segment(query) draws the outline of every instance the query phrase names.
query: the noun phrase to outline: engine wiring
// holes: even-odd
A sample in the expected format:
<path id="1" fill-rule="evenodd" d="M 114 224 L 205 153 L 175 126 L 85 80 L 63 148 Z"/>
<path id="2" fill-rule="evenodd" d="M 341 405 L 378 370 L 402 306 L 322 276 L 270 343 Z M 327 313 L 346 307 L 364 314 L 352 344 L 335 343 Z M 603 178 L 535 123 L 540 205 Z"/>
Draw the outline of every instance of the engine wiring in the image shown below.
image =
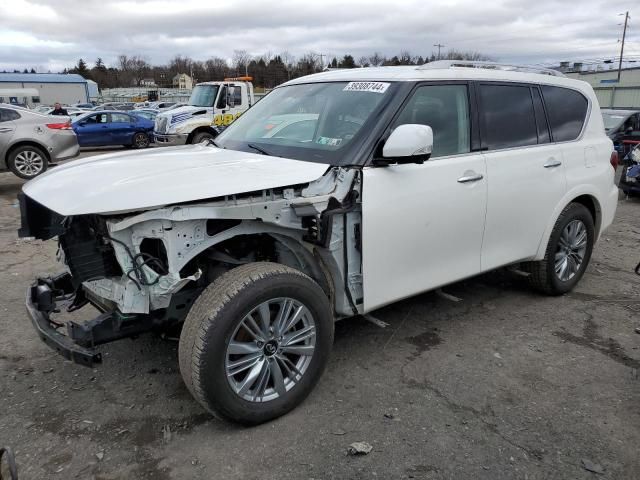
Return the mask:
<path id="1" fill-rule="evenodd" d="M 133 267 L 126 272 L 126 276 L 135 284 L 138 290 L 142 290 L 141 286 L 151 286 L 157 284 L 162 276 L 166 276 L 169 272 L 162 260 L 147 253 L 142 252 L 134 255 L 128 245 L 121 241 L 107 235 L 104 235 L 105 238 L 122 246 L 131 260 Z M 155 278 L 150 282 L 147 273 L 142 267 L 152 265 L 156 268 L 153 269 L 157 274 Z M 142 262 L 138 263 L 141 258 Z M 135 278 L 131 275 L 134 274 Z"/>

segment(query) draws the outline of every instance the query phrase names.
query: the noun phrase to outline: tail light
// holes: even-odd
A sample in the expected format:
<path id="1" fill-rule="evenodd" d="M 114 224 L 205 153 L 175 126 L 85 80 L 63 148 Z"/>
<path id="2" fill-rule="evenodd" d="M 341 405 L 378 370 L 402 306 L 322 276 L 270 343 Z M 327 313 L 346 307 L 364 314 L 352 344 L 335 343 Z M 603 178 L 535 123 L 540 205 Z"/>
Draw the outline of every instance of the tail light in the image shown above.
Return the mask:
<path id="1" fill-rule="evenodd" d="M 611 164 L 615 172 L 616 168 L 617 169 L 619 162 L 619 157 L 617 151 L 614 150 L 611 154 L 610 161 Z"/>
<path id="2" fill-rule="evenodd" d="M 46 124 L 46 125 L 49 129 L 60 130 L 69 130 L 73 127 L 71 127 L 71 123 L 72 122 L 69 121 L 62 123 L 54 123 Z"/>

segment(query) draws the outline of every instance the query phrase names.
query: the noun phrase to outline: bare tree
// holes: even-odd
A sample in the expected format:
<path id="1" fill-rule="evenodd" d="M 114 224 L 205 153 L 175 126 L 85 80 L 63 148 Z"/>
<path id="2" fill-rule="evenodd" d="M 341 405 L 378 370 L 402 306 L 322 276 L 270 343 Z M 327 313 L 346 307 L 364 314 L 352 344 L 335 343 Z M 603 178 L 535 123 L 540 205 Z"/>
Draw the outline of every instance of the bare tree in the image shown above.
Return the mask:
<path id="1" fill-rule="evenodd" d="M 375 52 L 370 56 L 368 58 L 369 64 L 372 66 L 376 67 L 382 65 L 385 60 L 385 59 L 379 52 Z"/>
<path id="2" fill-rule="evenodd" d="M 250 56 L 246 50 L 234 50 L 232 61 L 232 67 L 236 70 L 236 75 L 244 75 L 247 73 L 248 65 L 251 59 Z"/>
<path id="3" fill-rule="evenodd" d="M 151 69 L 151 66 L 144 57 L 136 55 L 129 57 L 123 54 L 118 56 L 118 65 L 121 72 L 121 78 L 125 84 L 140 86 L 142 81 Z"/>
<path id="4" fill-rule="evenodd" d="M 357 63 L 358 66 L 363 67 L 367 67 L 370 65 L 369 62 L 368 57 L 364 56 L 360 56 L 357 62 Z"/>

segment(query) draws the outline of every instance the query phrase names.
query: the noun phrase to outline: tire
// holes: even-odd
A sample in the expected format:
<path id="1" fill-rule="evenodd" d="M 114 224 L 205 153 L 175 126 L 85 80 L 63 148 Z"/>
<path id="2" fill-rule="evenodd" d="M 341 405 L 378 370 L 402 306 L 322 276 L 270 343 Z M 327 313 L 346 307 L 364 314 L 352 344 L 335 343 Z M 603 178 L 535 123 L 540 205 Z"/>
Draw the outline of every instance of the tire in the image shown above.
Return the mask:
<path id="1" fill-rule="evenodd" d="M 326 366 L 332 346 L 334 328 L 332 311 L 327 297 L 318 284 L 301 272 L 280 264 L 261 262 L 243 265 L 225 273 L 203 291 L 190 310 L 185 321 L 179 343 L 179 359 L 180 369 L 187 388 L 202 406 L 215 416 L 248 425 L 260 424 L 285 414 L 302 402 L 315 386 Z M 295 323 L 278 335 L 278 314 L 283 311 L 288 312 L 286 318 Z M 267 333 L 260 320 L 269 317 L 274 334 Z"/>
<path id="2" fill-rule="evenodd" d="M 532 286 L 538 290 L 549 295 L 560 295 L 571 291 L 581 279 L 588 265 L 592 252 L 595 238 L 594 221 L 590 212 L 584 205 L 577 203 L 570 203 L 561 213 L 550 236 L 544 259 L 538 262 L 530 262 L 524 265 L 524 270 L 530 272 L 529 281 Z M 586 236 L 583 246 L 582 238 L 583 232 Z M 556 273 L 556 267 L 561 270 Z"/>
<path id="3" fill-rule="evenodd" d="M 132 147 L 138 149 L 146 148 L 149 147 L 150 141 L 149 137 L 146 133 L 142 132 L 138 132 L 133 136 L 132 141 Z"/>
<path id="4" fill-rule="evenodd" d="M 14 149 L 9 154 L 7 160 L 9 169 L 17 176 L 23 179 L 29 180 L 43 173 L 47 170 L 48 166 L 47 156 L 41 148 L 30 145 L 25 145 Z"/>
<path id="5" fill-rule="evenodd" d="M 208 132 L 199 132 L 194 135 L 191 141 L 192 144 L 196 144 L 205 142 L 209 140 L 213 140 L 215 137 L 214 135 Z"/>

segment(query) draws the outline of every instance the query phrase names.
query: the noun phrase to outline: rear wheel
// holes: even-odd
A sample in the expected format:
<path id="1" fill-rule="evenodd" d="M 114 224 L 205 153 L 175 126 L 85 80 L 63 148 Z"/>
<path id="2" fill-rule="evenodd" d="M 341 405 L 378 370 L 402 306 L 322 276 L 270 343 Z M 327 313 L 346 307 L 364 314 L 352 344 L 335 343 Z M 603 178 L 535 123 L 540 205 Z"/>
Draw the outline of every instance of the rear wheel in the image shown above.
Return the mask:
<path id="1" fill-rule="evenodd" d="M 38 147 L 30 145 L 26 145 L 17 148 L 11 151 L 8 157 L 8 168 L 17 176 L 24 179 L 31 179 L 46 171 L 48 164 L 47 157 L 43 150 Z"/>
<path id="2" fill-rule="evenodd" d="M 138 149 L 146 148 L 149 146 L 150 142 L 149 136 L 146 133 L 142 132 L 138 132 L 133 136 L 132 143 L 132 147 Z"/>
<path id="3" fill-rule="evenodd" d="M 303 273 L 282 265 L 270 263 L 253 263 L 238 267 L 224 274 L 204 290 L 191 309 L 184 324 L 179 346 L 180 369 L 187 387 L 198 401 L 214 415 L 245 424 L 258 424 L 285 414 L 302 402 L 315 386 L 327 363 L 333 339 L 333 318 L 327 297 L 317 283 Z"/>
<path id="4" fill-rule="evenodd" d="M 594 222 L 590 212 L 584 205 L 577 203 L 571 203 L 561 213 L 550 236 L 544 259 L 538 262 L 531 262 L 525 265 L 524 269 L 530 272 L 529 282 L 538 290 L 551 295 L 560 295 L 572 290 L 582 277 L 588 265 L 591 255 L 595 238 Z"/>

